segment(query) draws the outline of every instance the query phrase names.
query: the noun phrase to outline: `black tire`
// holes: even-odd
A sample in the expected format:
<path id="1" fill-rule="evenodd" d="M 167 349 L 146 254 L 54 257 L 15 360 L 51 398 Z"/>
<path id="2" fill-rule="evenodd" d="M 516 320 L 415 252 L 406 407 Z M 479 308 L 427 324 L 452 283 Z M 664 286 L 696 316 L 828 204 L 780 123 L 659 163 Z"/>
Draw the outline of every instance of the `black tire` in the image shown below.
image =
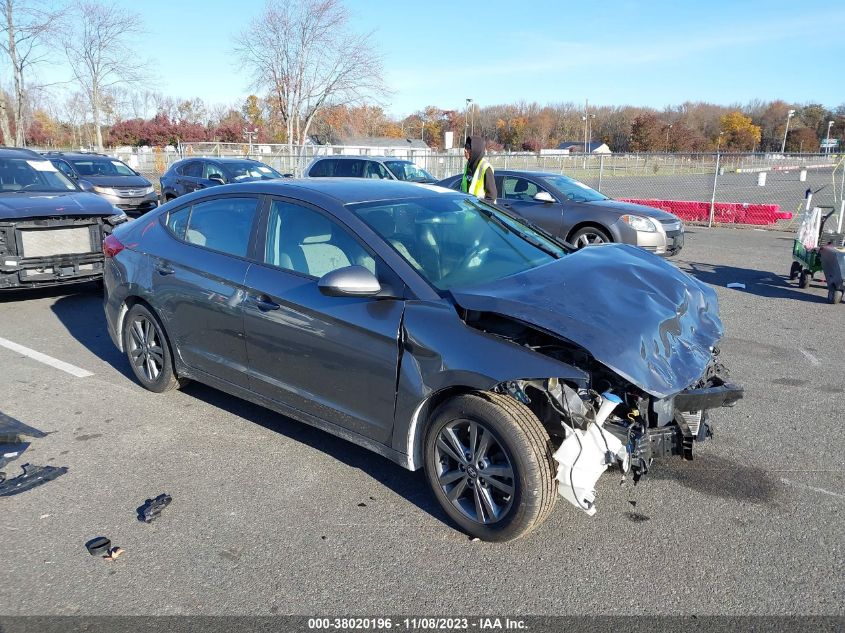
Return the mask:
<path id="1" fill-rule="evenodd" d="M 557 497 L 553 451 L 548 434 L 534 414 L 524 405 L 505 395 L 488 393 L 459 395 L 443 403 L 433 414 L 425 437 L 424 458 L 426 477 L 438 501 L 449 516 L 461 529 L 470 535 L 486 541 L 509 541 L 523 536 L 541 524 L 551 512 Z M 442 446 L 447 441 L 442 434 L 454 432 L 461 438 L 463 425 L 476 424 L 477 433 L 475 437 L 478 461 L 474 458 L 463 467 L 455 461 L 451 446 Z M 455 493 L 462 484 L 456 500 L 452 501 L 447 495 Z M 484 495 L 492 501 L 482 509 Z M 500 514 L 485 512 L 498 507 Z M 499 474 L 509 468 L 511 476 Z M 445 488 L 454 483 L 450 490 Z"/>
<path id="2" fill-rule="evenodd" d="M 799 275 L 802 268 L 801 264 L 796 261 L 792 263 L 790 270 L 789 277 L 791 281 L 797 279 Z"/>
<path id="3" fill-rule="evenodd" d="M 172 390 L 180 384 L 175 374 L 168 339 L 158 318 L 142 304 L 136 304 L 128 312 L 124 320 L 122 338 L 125 351 L 134 375 L 140 384 L 149 391 L 160 393 Z"/>
<path id="4" fill-rule="evenodd" d="M 613 240 L 605 230 L 597 226 L 592 225 L 582 227 L 573 233 L 567 241 L 579 249 L 589 245 L 614 242 Z"/>
<path id="5" fill-rule="evenodd" d="M 843 296 L 843 291 L 835 288 L 834 286 L 829 286 L 828 297 L 829 303 L 833 304 L 837 304 L 842 302 Z"/>
<path id="6" fill-rule="evenodd" d="M 810 276 L 809 271 L 802 269 L 799 276 L 799 280 L 798 284 L 799 288 L 807 288 L 809 284 Z"/>

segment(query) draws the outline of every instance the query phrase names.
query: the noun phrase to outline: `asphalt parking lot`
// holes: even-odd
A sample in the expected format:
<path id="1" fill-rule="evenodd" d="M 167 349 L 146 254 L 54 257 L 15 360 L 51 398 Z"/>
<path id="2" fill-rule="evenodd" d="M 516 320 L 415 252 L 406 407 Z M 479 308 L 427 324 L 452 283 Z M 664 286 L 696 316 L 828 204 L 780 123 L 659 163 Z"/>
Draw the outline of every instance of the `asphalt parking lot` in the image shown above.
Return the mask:
<path id="1" fill-rule="evenodd" d="M 0 614 L 51 614 L 338 614 L 618 614 L 845 615 L 845 487 L 842 412 L 845 401 L 845 305 L 829 306 L 821 282 L 804 291 L 785 278 L 790 264 L 791 235 L 771 231 L 691 228 L 676 264 L 717 288 L 726 332 L 722 352 L 735 380 L 746 385 L 746 398 L 734 408 L 716 413 L 716 439 L 698 447 L 695 461 L 661 463 L 639 486 L 621 486 L 614 472 L 599 480 L 598 514 L 589 518 L 561 500 L 548 522 L 526 538 L 505 545 L 473 542 L 449 525 L 419 472 L 411 473 L 361 448 L 197 384 L 162 395 L 146 392 L 130 378 L 128 365 L 106 334 L 100 296 L 94 287 L 0 295 L 0 337 L 91 372 L 82 378 L 0 346 L 0 412 L 50 434 L 34 441 L 22 462 L 69 467 L 66 475 L 20 495 L 0 499 Z M 135 508 L 162 491 L 172 495 L 173 503 L 151 525 L 138 522 Z M 114 563 L 90 556 L 83 543 L 102 534 L 126 550 Z M 728 282 L 745 283 L 745 290 L 726 289 Z M 5 468 L 14 477 L 20 461 Z"/>

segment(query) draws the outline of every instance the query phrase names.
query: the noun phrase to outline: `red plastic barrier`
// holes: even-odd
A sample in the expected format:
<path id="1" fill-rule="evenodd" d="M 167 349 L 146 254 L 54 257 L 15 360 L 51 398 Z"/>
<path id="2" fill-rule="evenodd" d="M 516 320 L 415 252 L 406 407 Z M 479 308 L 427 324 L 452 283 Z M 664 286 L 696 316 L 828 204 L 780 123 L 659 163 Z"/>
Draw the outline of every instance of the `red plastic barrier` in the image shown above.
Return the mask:
<path id="1" fill-rule="evenodd" d="M 714 206 L 714 221 L 720 223 L 733 223 L 763 225 L 773 224 L 780 219 L 792 219 L 792 212 L 780 212 L 778 204 L 751 204 L 716 202 Z M 623 201 L 657 208 L 672 213 L 685 221 L 692 221 L 699 222 L 708 220 L 710 212 L 710 203 L 703 201 L 688 201 L 645 199 L 620 199 Z"/>

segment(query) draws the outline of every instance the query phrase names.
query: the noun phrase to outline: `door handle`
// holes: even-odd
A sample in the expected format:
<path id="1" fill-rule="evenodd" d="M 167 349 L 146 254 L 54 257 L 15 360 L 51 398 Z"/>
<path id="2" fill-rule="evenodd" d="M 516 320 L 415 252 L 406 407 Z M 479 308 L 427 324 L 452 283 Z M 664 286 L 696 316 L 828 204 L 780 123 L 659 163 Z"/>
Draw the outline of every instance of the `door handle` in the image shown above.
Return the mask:
<path id="1" fill-rule="evenodd" d="M 275 302 L 270 299 L 265 295 L 260 295 L 256 297 L 252 297 L 252 301 L 260 310 L 264 312 L 276 310 L 280 308 L 280 304 Z"/>
<path id="2" fill-rule="evenodd" d="M 160 264 L 155 267 L 157 271 L 160 275 L 165 276 L 170 275 L 175 273 L 175 270 L 169 266 L 165 264 Z"/>

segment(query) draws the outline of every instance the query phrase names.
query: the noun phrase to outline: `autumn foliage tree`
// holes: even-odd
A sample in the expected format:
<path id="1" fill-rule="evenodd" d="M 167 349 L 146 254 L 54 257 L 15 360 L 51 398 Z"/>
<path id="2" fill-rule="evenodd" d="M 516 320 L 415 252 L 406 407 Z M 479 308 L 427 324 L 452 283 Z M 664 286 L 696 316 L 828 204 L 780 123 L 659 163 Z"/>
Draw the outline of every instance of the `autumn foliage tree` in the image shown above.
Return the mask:
<path id="1" fill-rule="evenodd" d="M 734 111 L 725 115 L 720 118 L 720 130 L 723 134 L 721 146 L 724 150 L 745 151 L 749 151 L 754 149 L 761 141 L 761 128 L 753 123 L 752 119 L 738 111 Z"/>
<path id="2" fill-rule="evenodd" d="M 651 152 L 665 150 L 666 144 L 666 125 L 655 115 L 646 113 L 636 117 L 631 128 L 631 133 L 630 150 L 638 152 Z"/>

